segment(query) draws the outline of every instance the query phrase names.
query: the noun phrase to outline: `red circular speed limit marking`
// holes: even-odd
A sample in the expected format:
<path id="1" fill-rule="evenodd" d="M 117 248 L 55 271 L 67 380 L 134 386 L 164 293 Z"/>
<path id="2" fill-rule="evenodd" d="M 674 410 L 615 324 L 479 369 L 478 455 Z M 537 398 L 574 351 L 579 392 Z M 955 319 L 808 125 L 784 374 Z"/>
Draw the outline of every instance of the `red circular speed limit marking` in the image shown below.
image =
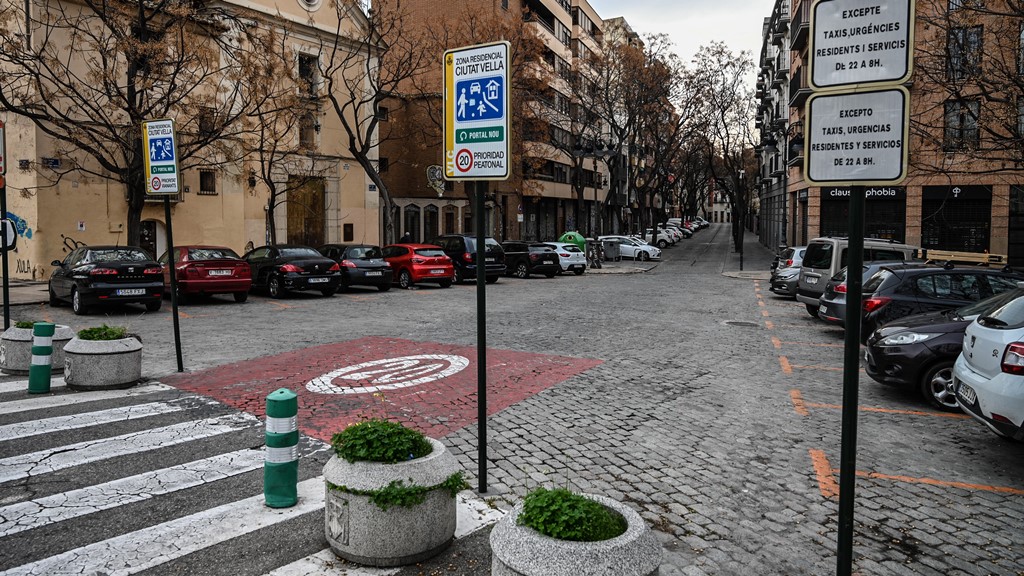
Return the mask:
<path id="1" fill-rule="evenodd" d="M 153 177 L 151 181 L 151 186 L 154 191 L 159 190 L 161 186 L 161 180 L 157 177 Z"/>
<path id="2" fill-rule="evenodd" d="M 461 149 L 456 155 L 456 168 L 461 172 L 467 172 L 472 167 L 473 161 L 472 153 L 467 149 Z"/>

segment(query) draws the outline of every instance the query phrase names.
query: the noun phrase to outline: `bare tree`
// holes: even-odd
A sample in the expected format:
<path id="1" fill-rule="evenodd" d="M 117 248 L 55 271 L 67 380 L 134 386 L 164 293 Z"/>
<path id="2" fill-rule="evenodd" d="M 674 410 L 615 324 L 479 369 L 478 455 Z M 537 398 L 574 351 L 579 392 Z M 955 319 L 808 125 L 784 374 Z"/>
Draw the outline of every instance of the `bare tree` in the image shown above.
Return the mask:
<path id="1" fill-rule="evenodd" d="M 209 3 L 186 0 L 84 0 L 80 2 L 33 4 L 27 14 L 22 3 L 5 0 L 0 6 L 0 62 L 5 78 L 0 85 L 0 108 L 27 119 L 56 143 L 55 153 L 67 170 L 110 179 L 125 185 L 127 200 L 127 242 L 138 245 L 142 210 L 146 194 L 141 129 L 143 121 L 165 118 L 176 119 L 178 162 L 182 169 L 232 161 L 237 152 L 232 142 L 242 129 L 240 119 L 253 104 L 235 48 L 239 39 L 247 35 L 247 27 L 229 11 Z"/>

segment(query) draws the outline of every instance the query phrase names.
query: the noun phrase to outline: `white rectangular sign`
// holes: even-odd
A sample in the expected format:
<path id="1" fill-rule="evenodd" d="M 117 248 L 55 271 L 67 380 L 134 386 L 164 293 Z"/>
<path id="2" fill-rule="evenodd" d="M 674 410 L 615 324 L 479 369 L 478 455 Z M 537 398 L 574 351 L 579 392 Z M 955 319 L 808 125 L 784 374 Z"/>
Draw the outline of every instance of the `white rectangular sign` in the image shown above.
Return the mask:
<path id="1" fill-rule="evenodd" d="M 178 167 L 174 121 L 170 119 L 143 122 L 142 127 L 144 149 L 146 184 L 146 194 L 151 195 L 174 195 L 179 192 L 180 176 Z"/>
<path id="2" fill-rule="evenodd" d="M 901 83 L 910 77 L 912 63 L 914 15 L 914 0 L 820 0 L 812 7 L 811 26 L 810 65 L 811 70 L 809 78 L 812 89 L 826 89 L 843 86 L 883 83 Z"/>
<path id="3" fill-rule="evenodd" d="M 909 94 L 903 87 L 836 94 L 825 93 L 812 95 L 808 100 L 806 114 L 807 124 L 804 174 L 811 184 L 853 185 L 866 184 L 895 184 L 905 178 L 907 167 L 907 147 L 909 127 Z"/>
<path id="4" fill-rule="evenodd" d="M 502 42 L 467 47 L 446 51 L 444 57 L 444 113 L 445 117 L 444 146 L 445 154 L 444 175 L 447 180 L 506 180 L 510 175 L 509 140 L 509 42 Z"/>

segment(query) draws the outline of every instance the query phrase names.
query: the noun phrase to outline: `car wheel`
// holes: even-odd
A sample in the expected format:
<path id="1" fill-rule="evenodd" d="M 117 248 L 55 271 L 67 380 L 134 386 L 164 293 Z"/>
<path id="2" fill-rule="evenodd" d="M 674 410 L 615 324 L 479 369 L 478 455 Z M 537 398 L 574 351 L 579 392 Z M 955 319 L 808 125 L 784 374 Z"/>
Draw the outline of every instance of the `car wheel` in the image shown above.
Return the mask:
<path id="1" fill-rule="evenodd" d="M 63 306 L 63 302 L 57 297 L 52 288 L 53 287 L 48 287 L 49 301 L 50 306 L 55 307 Z"/>
<path id="2" fill-rule="evenodd" d="M 391 286 L 386 284 L 384 285 L 378 285 L 377 287 L 380 292 L 386 292 L 390 290 Z"/>
<path id="3" fill-rule="evenodd" d="M 638 255 L 640 261 L 648 261 L 650 258 L 650 254 L 645 250 L 641 250 Z"/>
<path id="4" fill-rule="evenodd" d="M 80 294 L 77 288 L 72 289 L 71 297 L 72 311 L 77 315 L 84 315 L 88 313 L 88 309 L 81 300 Z"/>
<path id="5" fill-rule="evenodd" d="M 235 302 L 239 303 L 243 303 L 247 301 L 248 296 L 248 292 L 236 292 L 233 294 Z"/>
<path id="6" fill-rule="evenodd" d="M 514 275 L 519 278 L 527 278 L 529 275 L 529 270 L 526 264 L 521 262 L 517 266 L 515 269 Z"/>
<path id="7" fill-rule="evenodd" d="M 399 276 L 399 286 L 404 289 L 409 289 L 415 285 L 408 270 L 402 270 Z"/>
<path id="8" fill-rule="evenodd" d="M 323 289 L 320 291 L 324 298 L 325 297 L 331 297 L 337 292 L 337 288 L 326 288 L 328 289 Z"/>
<path id="9" fill-rule="evenodd" d="M 664 240 L 659 240 L 657 244 L 658 248 L 665 249 L 668 245 L 668 243 Z"/>
<path id="10" fill-rule="evenodd" d="M 493 284 L 498 282 L 499 278 L 498 276 L 486 276 L 485 280 L 487 284 Z"/>
<path id="11" fill-rule="evenodd" d="M 279 277 L 277 275 L 273 275 L 269 277 L 267 286 L 269 295 L 273 298 L 279 298 L 283 297 L 285 291 L 281 286 Z"/>
<path id="12" fill-rule="evenodd" d="M 464 280 L 462 271 L 457 267 L 454 270 L 453 282 L 456 284 L 461 284 Z"/>
<path id="13" fill-rule="evenodd" d="M 160 310 L 162 304 L 162 300 L 156 300 L 154 301 L 146 302 L 145 305 L 147 311 L 151 312 L 155 312 Z"/>
<path id="14" fill-rule="evenodd" d="M 818 305 L 805 304 L 805 307 L 809 315 L 815 318 L 818 318 Z"/>
<path id="15" fill-rule="evenodd" d="M 950 390 L 952 378 L 953 360 L 947 360 L 938 363 L 928 369 L 924 374 L 920 383 L 920 391 L 922 395 L 933 407 L 949 412 L 960 412 L 961 410 L 955 398 L 954 393 Z"/>
<path id="16" fill-rule="evenodd" d="M 578 276 L 584 274 L 585 270 L 584 268 L 576 268 L 578 269 L 574 269 L 574 274 Z"/>
<path id="17" fill-rule="evenodd" d="M 451 280 L 443 280 L 439 282 L 439 286 L 442 288 L 449 288 L 453 285 Z"/>

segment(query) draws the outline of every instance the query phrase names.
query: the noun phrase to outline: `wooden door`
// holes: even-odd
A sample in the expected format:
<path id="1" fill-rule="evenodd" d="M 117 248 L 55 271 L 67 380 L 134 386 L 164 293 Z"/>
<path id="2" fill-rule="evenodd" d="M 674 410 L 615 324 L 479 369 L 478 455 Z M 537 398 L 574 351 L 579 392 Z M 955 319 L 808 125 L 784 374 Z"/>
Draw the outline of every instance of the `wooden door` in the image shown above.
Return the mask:
<path id="1" fill-rule="evenodd" d="M 287 243 L 292 244 L 299 244 L 315 247 L 325 244 L 325 180 L 321 178 L 304 178 L 292 176 L 289 180 L 287 199 Z"/>

